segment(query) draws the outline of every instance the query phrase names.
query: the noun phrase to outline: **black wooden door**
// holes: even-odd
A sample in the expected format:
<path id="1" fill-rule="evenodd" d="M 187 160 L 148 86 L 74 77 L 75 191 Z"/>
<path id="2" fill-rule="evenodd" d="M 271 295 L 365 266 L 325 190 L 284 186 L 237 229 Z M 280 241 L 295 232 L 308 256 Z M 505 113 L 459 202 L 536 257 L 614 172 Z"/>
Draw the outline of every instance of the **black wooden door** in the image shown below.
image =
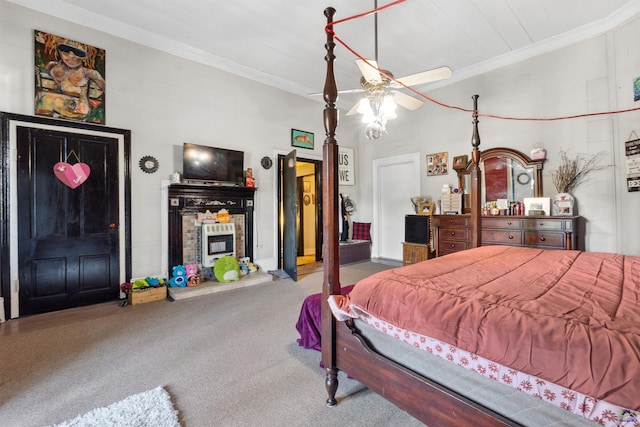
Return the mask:
<path id="1" fill-rule="evenodd" d="M 20 315 L 41 313 L 112 300 L 119 297 L 120 262 L 119 257 L 119 204 L 118 139 L 19 127 L 18 131 L 17 152 L 18 242 L 18 254 Z M 54 164 L 65 162 L 71 165 L 81 162 L 89 165 L 90 173 L 86 181 L 73 190 L 54 175 Z"/>
<path id="2" fill-rule="evenodd" d="M 283 222 L 283 269 L 293 280 L 297 281 L 297 240 L 296 235 L 298 215 L 297 194 L 297 184 L 296 182 L 297 168 L 296 150 L 292 151 L 283 158 L 282 176 Z"/>

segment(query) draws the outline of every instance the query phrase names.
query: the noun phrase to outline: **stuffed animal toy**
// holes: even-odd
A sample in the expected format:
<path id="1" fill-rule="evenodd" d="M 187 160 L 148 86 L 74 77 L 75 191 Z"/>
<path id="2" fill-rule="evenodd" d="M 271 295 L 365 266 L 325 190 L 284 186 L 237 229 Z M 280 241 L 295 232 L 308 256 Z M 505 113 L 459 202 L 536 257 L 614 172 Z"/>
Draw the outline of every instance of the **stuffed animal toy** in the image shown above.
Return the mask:
<path id="1" fill-rule="evenodd" d="M 240 270 L 238 262 L 233 256 L 223 256 L 217 260 L 214 266 L 214 274 L 217 280 L 222 283 L 225 283 L 239 280 L 240 274 Z"/>
<path id="2" fill-rule="evenodd" d="M 187 264 L 185 265 L 186 273 L 186 277 L 190 279 L 193 276 L 198 274 L 198 269 L 196 264 Z"/>
<path id="3" fill-rule="evenodd" d="M 201 284 L 201 280 L 199 276 L 197 275 L 193 275 L 189 277 L 188 280 L 187 286 L 189 287 L 193 287 L 198 286 Z"/>
<path id="4" fill-rule="evenodd" d="M 145 279 L 138 279 L 137 281 L 136 279 L 132 285 L 132 289 L 144 289 L 149 287 L 149 285 Z"/>
<path id="5" fill-rule="evenodd" d="M 185 287 L 187 284 L 186 269 L 184 265 L 179 265 L 172 268 L 173 277 L 169 281 L 169 285 L 172 287 Z"/>
<path id="6" fill-rule="evenodd" d="M 254 262 L 249 262 L 247 265 L 250 273 L 258 271 L 258 266 L 253 263 Z"/>
<path id="7" fill-rule="evenodd" d="M 148 285 L 152 287 L 158 287 L 162 285 L 163 283 L 162 279 L 153 277 L 149 277 L 145 278 L 145 280 Z"/>
<path id="8" fill-rule="evenodd" d="M 249 269 L 248 264 L 246 261 L 241 260 L 239 261 L 240 275 L 242 276 L 246 275 L 249 273 Z"/>

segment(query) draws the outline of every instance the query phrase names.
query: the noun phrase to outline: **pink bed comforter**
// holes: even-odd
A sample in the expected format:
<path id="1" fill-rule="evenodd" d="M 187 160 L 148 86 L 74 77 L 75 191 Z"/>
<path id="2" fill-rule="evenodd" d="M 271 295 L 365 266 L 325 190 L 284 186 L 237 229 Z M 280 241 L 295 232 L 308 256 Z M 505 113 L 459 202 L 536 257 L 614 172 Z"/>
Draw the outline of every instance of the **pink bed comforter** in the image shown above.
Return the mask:
<path id="1" fill-rule="evenodd" d="M 359 282 L 348 297 L 348 304 L 354 311 L 367 313 L 402 328 L 441 340 L 504 365 L 623 407 L 640 410 L 640 257 L 603 253 L 546 250 L 498 246 L 486 246 L 379 273 Z"/>

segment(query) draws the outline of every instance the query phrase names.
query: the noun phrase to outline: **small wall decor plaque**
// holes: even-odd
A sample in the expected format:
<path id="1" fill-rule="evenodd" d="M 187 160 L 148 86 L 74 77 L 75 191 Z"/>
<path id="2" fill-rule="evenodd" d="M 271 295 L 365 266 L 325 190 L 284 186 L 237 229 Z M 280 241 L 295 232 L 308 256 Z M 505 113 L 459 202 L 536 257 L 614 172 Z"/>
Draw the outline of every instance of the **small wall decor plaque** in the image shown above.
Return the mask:
<path id="1" fill-rule="evenodd" d="M 355 168 L 354 149 L 347 147 L 339 146 L 338 151 L 338 173 L 339 185 L 355 185 Z"/>
<path id="2" fill-rule="evenodd" d="M 466 168 L 468 161 L 468 156 L 466 155 L 460 155 L 462 156 L 458 156 L 454 157 L 453 162 L 453 169 L 456 170 L 462 170 Z"/>
<path id="3" fill-rule="evenodd" d="M 310 132 L 303 131 L 295 129 L 291 129 L 291 145 L 295 147 L 310 149 L 314 149 L 314 134 Z"/>
<path id="4" fill-rule="evenodd" d="M 439 152 L 441 153 L 427 154 L 426 158 L 427 176 L 444 175 L 448 174 L 448 152 Z"/>
<path id="5" fill-rule="evenodd" d="M 76 153 L 72 150 L 67 156 L 64 162 L 57 162 L 53 167 L 54 174 L 58 180 L 72 189 L 75 189 L 84 183 L 88 178 L 91 171 L 89 165 L 81 162 Z M 67 162 L 71 155 L 75 156 L 77 163 L 72 165 Z"/>

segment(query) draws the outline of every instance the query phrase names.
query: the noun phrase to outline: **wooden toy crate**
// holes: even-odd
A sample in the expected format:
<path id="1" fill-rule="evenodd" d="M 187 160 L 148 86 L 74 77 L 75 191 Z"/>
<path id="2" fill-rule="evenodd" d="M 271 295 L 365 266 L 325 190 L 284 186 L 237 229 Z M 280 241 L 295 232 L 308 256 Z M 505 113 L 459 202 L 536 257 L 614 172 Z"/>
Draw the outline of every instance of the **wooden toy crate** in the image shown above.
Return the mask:
<path id="1" fill-rule="evenodd" d="M 133 305 L 166 299 L 167 297 L 167 286 L 161 286 L 156 288 L 149 288 L 145 290 L 139 291 L 132 291 L 128 292 L 127 296 L 129 304 Z"/>

